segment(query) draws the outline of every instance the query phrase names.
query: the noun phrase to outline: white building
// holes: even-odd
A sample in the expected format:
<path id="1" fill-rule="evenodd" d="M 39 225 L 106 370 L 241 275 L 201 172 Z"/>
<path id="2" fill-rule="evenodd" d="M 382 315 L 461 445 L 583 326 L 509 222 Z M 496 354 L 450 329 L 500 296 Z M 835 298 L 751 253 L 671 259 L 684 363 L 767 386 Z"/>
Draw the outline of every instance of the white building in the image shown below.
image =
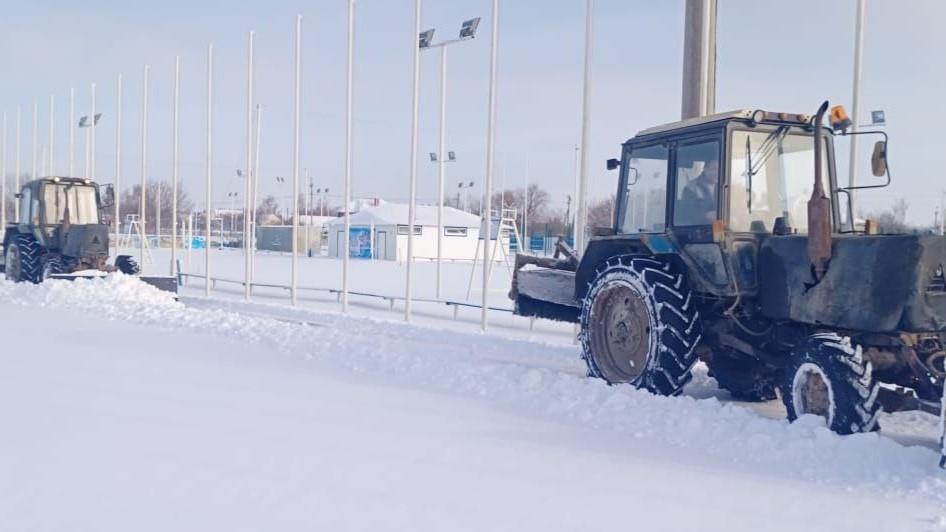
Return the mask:
<path id="1" fill-rule="evenodd" d="M 356 213 L 350 215 L 351 220 L 350 247 L 352 257 L 402 261 L 407 257 L 408 235 L 408 204 L 382 203 L 376 206 L 363 207 Z M 442 256 L 444 260 L 472 260 L 476 254 L 480 228 L 480 217 L 445 205 L 443 219 L 444 232 Z M 415 212 L 414 241 L 414 258 L 421 259 L 437 259 L 438 227 L 436 206 L 418 205 Z M 329 221 L 329 256 L 338 257 L 342 255 L 344 244 L 344 216 Z M 501 260 L 501 253 L 497 253 L 497 260 Z"/>

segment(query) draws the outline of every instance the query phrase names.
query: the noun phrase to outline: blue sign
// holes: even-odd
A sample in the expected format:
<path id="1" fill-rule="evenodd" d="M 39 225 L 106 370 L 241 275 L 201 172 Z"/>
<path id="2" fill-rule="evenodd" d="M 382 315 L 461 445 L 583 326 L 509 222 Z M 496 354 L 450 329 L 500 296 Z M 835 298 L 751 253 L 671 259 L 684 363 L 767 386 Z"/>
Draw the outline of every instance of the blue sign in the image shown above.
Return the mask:
<path id="1" fill-rule="evenodd" d="M 349 236 L 350 258 L 372 259 L 371 238 L 371 232 L 370 228 L 358 227 L 351 227 Z"/>

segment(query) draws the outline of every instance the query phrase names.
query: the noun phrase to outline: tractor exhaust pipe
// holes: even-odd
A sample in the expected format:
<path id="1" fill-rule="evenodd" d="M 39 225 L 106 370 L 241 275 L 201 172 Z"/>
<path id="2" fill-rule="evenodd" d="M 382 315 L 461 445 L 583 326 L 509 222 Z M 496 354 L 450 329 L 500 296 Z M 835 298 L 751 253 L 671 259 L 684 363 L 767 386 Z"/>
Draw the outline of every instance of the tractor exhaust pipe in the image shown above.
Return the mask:
<path id="1" fill-rule="evenodd" d="M 811 197 L 807 203 L 808 219 L 808 254 L 815 281 L 821 281 L 827 269 L 832 256 L 831 202 L 824 192 L 823 165 L 824 132 L 822 126 L 823 117 L 828 108 L 829 102 L 825 101 L 817 111 L 813 124 L 815 129 L 814 138 L 814 185 Z"/>

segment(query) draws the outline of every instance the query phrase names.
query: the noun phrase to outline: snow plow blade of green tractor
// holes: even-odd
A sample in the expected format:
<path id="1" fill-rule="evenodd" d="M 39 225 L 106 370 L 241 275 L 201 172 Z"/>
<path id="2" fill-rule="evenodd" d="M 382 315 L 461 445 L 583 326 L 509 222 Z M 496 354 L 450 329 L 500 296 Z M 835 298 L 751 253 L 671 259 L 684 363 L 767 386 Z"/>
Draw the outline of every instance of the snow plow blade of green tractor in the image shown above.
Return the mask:
<path id="1" fill-rule="evenodd" d="M 170 276 L 133 276 L 145 283 L 155 287 L 159 290 L 172 293 L 177 295 L 178 291 L 178 281 L 176 277 Z M 48 278 L 59 280 L 94 279 L 101 277 L 101 275 L 87 274 L 52 274 Z"/>

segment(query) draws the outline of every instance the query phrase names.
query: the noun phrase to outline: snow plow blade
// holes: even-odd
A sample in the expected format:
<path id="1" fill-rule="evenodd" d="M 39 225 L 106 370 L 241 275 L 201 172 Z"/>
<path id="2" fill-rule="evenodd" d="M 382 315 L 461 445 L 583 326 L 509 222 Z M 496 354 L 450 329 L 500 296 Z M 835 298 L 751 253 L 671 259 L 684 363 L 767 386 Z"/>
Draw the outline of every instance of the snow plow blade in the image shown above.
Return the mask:
<path id="1" fill-rule="evenodd" d="M 944 388 L 944 396 L 941 405 L 941 414 L 940 418 L 941 428 L 941 438 L 940 440 L 941 456 L 939 464 L 941 468 L 946 469 L 946 388 Z"/>
<path id="2" fill-rule="evenodd" d="M 556 248 L 553 257 L 540 257 L 521 253 L 516 255 L 512 284 L 509 296 L 514 303 L 514 313 L 521 316 L 536 317 L 565 322 L 578 322 L 580 303 L 574 299 L 575 287 L 575 272 L 579 261 L 575 254 L 560 237 L 556 243 Z M 526 270 L 525 266 L 532 267 Z"/>
<path id="3" fill-rule="evenodd" d="M 170 292 L 176 295 L 178 292 L 178 282 L 176 277 L 166 276 L 134 276 L 139 280 L 156 288 L 161 291 Z M 67 274 L 53 274 L 49 278 L 60 280 L 93 279 L 101 277 L 101 275 Z"/>

